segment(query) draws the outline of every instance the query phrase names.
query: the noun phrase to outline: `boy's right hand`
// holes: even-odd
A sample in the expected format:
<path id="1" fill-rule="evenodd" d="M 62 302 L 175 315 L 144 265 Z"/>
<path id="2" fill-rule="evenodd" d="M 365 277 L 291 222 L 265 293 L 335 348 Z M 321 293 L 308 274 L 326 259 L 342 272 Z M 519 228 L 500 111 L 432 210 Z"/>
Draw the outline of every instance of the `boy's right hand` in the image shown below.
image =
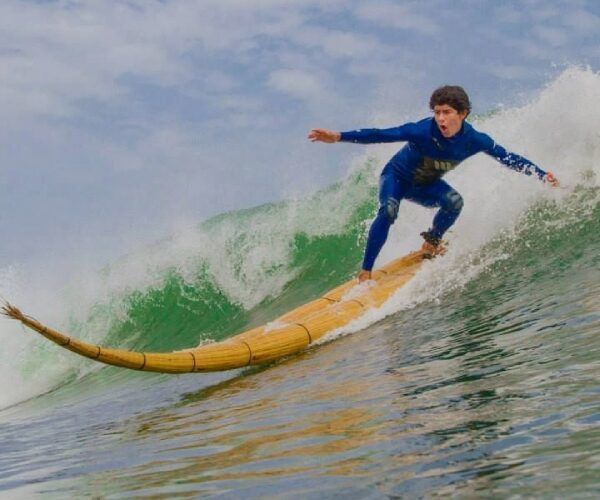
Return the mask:
<path id="1" fill-rule="evenodd" d="M 312 142 L 320 142 L 331 143 L 338 142 L 341 138 L 341 133 L 324 129 L 312 129 L 308 135 L 308 139 Z"/>

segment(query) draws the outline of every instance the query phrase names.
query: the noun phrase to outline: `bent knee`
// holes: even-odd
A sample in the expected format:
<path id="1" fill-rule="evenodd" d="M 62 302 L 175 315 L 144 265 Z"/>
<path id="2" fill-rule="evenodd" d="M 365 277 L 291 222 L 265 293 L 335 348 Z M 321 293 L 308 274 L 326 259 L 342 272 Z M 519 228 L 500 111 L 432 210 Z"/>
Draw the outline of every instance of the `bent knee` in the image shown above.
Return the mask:
<path id="1" fill-rule="evenodd" d="M 453 190 L 446 194 L 444 201 L 444 208 L 450 211 L 459 212 L 463 209 L 464 202 L 463 198 L 457 191 Z"/>
<path id="2" fill-rule="evenodd" d="M 399 201 L 393 198 L 389 198 L 380 206 L 380 211 L 386 218 L 390 224 L 394 223 L 398 215 L 399 205 Z"/>

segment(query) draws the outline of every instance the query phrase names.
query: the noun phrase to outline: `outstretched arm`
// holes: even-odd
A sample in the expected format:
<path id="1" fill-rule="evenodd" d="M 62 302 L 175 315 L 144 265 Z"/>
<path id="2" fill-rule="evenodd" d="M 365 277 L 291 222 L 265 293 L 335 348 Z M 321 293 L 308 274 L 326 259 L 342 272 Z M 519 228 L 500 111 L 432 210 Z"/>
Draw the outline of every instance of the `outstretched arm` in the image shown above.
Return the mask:
<path id="1" fill-rule="evenodd" d="M 535 174 L 541 181 L 550 183 L 554 187 L 558 187 L 559 183 L 555 176 L 551 172 L 547 172 L 543 170 L 535 164 L 526 158 L 515 153 L 509 152 L 502 146 L 494 142 L 489 136 L 485 135 L 483 146 L 483 151 L 494 158 L 501 163 L 511 169 L 529 175 Z"/>
<path id="2" fill-rule="evenodd" d="M 340 141 L 365 144 L 376 143 L 385 143 L 411 140 L 416 133 L 416 126 L 412 123 L 408 123 L 401 126 L 387 129 L 363 129 L 344 132 L 336 132 L 324 129 L 312 129 L 307 137 L 313 142 L 321 142 L 332 143 Z"/>

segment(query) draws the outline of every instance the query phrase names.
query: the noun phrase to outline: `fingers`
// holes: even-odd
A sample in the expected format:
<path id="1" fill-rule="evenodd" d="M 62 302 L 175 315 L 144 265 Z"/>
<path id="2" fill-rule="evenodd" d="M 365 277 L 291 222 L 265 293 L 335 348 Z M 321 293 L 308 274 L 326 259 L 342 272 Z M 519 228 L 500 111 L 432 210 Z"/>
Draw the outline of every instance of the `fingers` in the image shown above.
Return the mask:
<path id="1" fill-rule="evenodd" d="M 312 129 L 307 138 L 313 142 L 317 142 L 317 141 L 329 143 L 337 142 L 339 139 L 340 133 L 324 129 Z"/>
<path id="2" fill-rule="evenodd" d="M 328 135 L 326 130 L 322 129 L 312 129 L 309 134 L 308 137 L 312 142 L 321 141 L 326 141 Z"/>
<path id="3" fill-rule="evenodd" d="M 322 130 L 318 129 L 312 129 L 309 134 L 308 136 L 308 140 L 309 139 L 313 142 L 320 140 L 321 140 L 322 132 Z"/>
<path id="4" fill-rule="evenodd" d="M 559 182 L 552 172 L 547 172 L 544 181 L 549 183 L 552 187 L 559 187 Z"/>

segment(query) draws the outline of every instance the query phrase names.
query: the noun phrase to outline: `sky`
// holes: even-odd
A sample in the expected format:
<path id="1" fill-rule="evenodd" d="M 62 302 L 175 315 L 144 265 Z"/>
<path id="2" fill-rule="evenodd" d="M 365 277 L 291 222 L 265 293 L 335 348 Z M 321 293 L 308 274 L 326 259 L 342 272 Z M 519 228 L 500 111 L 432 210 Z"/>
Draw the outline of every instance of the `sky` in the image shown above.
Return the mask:
<path id="1" fill-rule="evenodd" d="M 593 0 L 454 1 L 322 0 L 86 0 L 0 1 L 0 268 L 30 261 L 53 261 L 78 256 L 97 264 L 221 212 L 304 195 L 342 178 L 357 150 L 348 145 L 310 144 L 305 137 L 312 126 L 343 130 L 372 126 L 385 127 L 424 117 L 430 92 L 441 84 L 460 84 L 470 92 L 475 114 L 524 103 L 567 67 L 576 65 L 600 69 L 600 2 Z"/>

